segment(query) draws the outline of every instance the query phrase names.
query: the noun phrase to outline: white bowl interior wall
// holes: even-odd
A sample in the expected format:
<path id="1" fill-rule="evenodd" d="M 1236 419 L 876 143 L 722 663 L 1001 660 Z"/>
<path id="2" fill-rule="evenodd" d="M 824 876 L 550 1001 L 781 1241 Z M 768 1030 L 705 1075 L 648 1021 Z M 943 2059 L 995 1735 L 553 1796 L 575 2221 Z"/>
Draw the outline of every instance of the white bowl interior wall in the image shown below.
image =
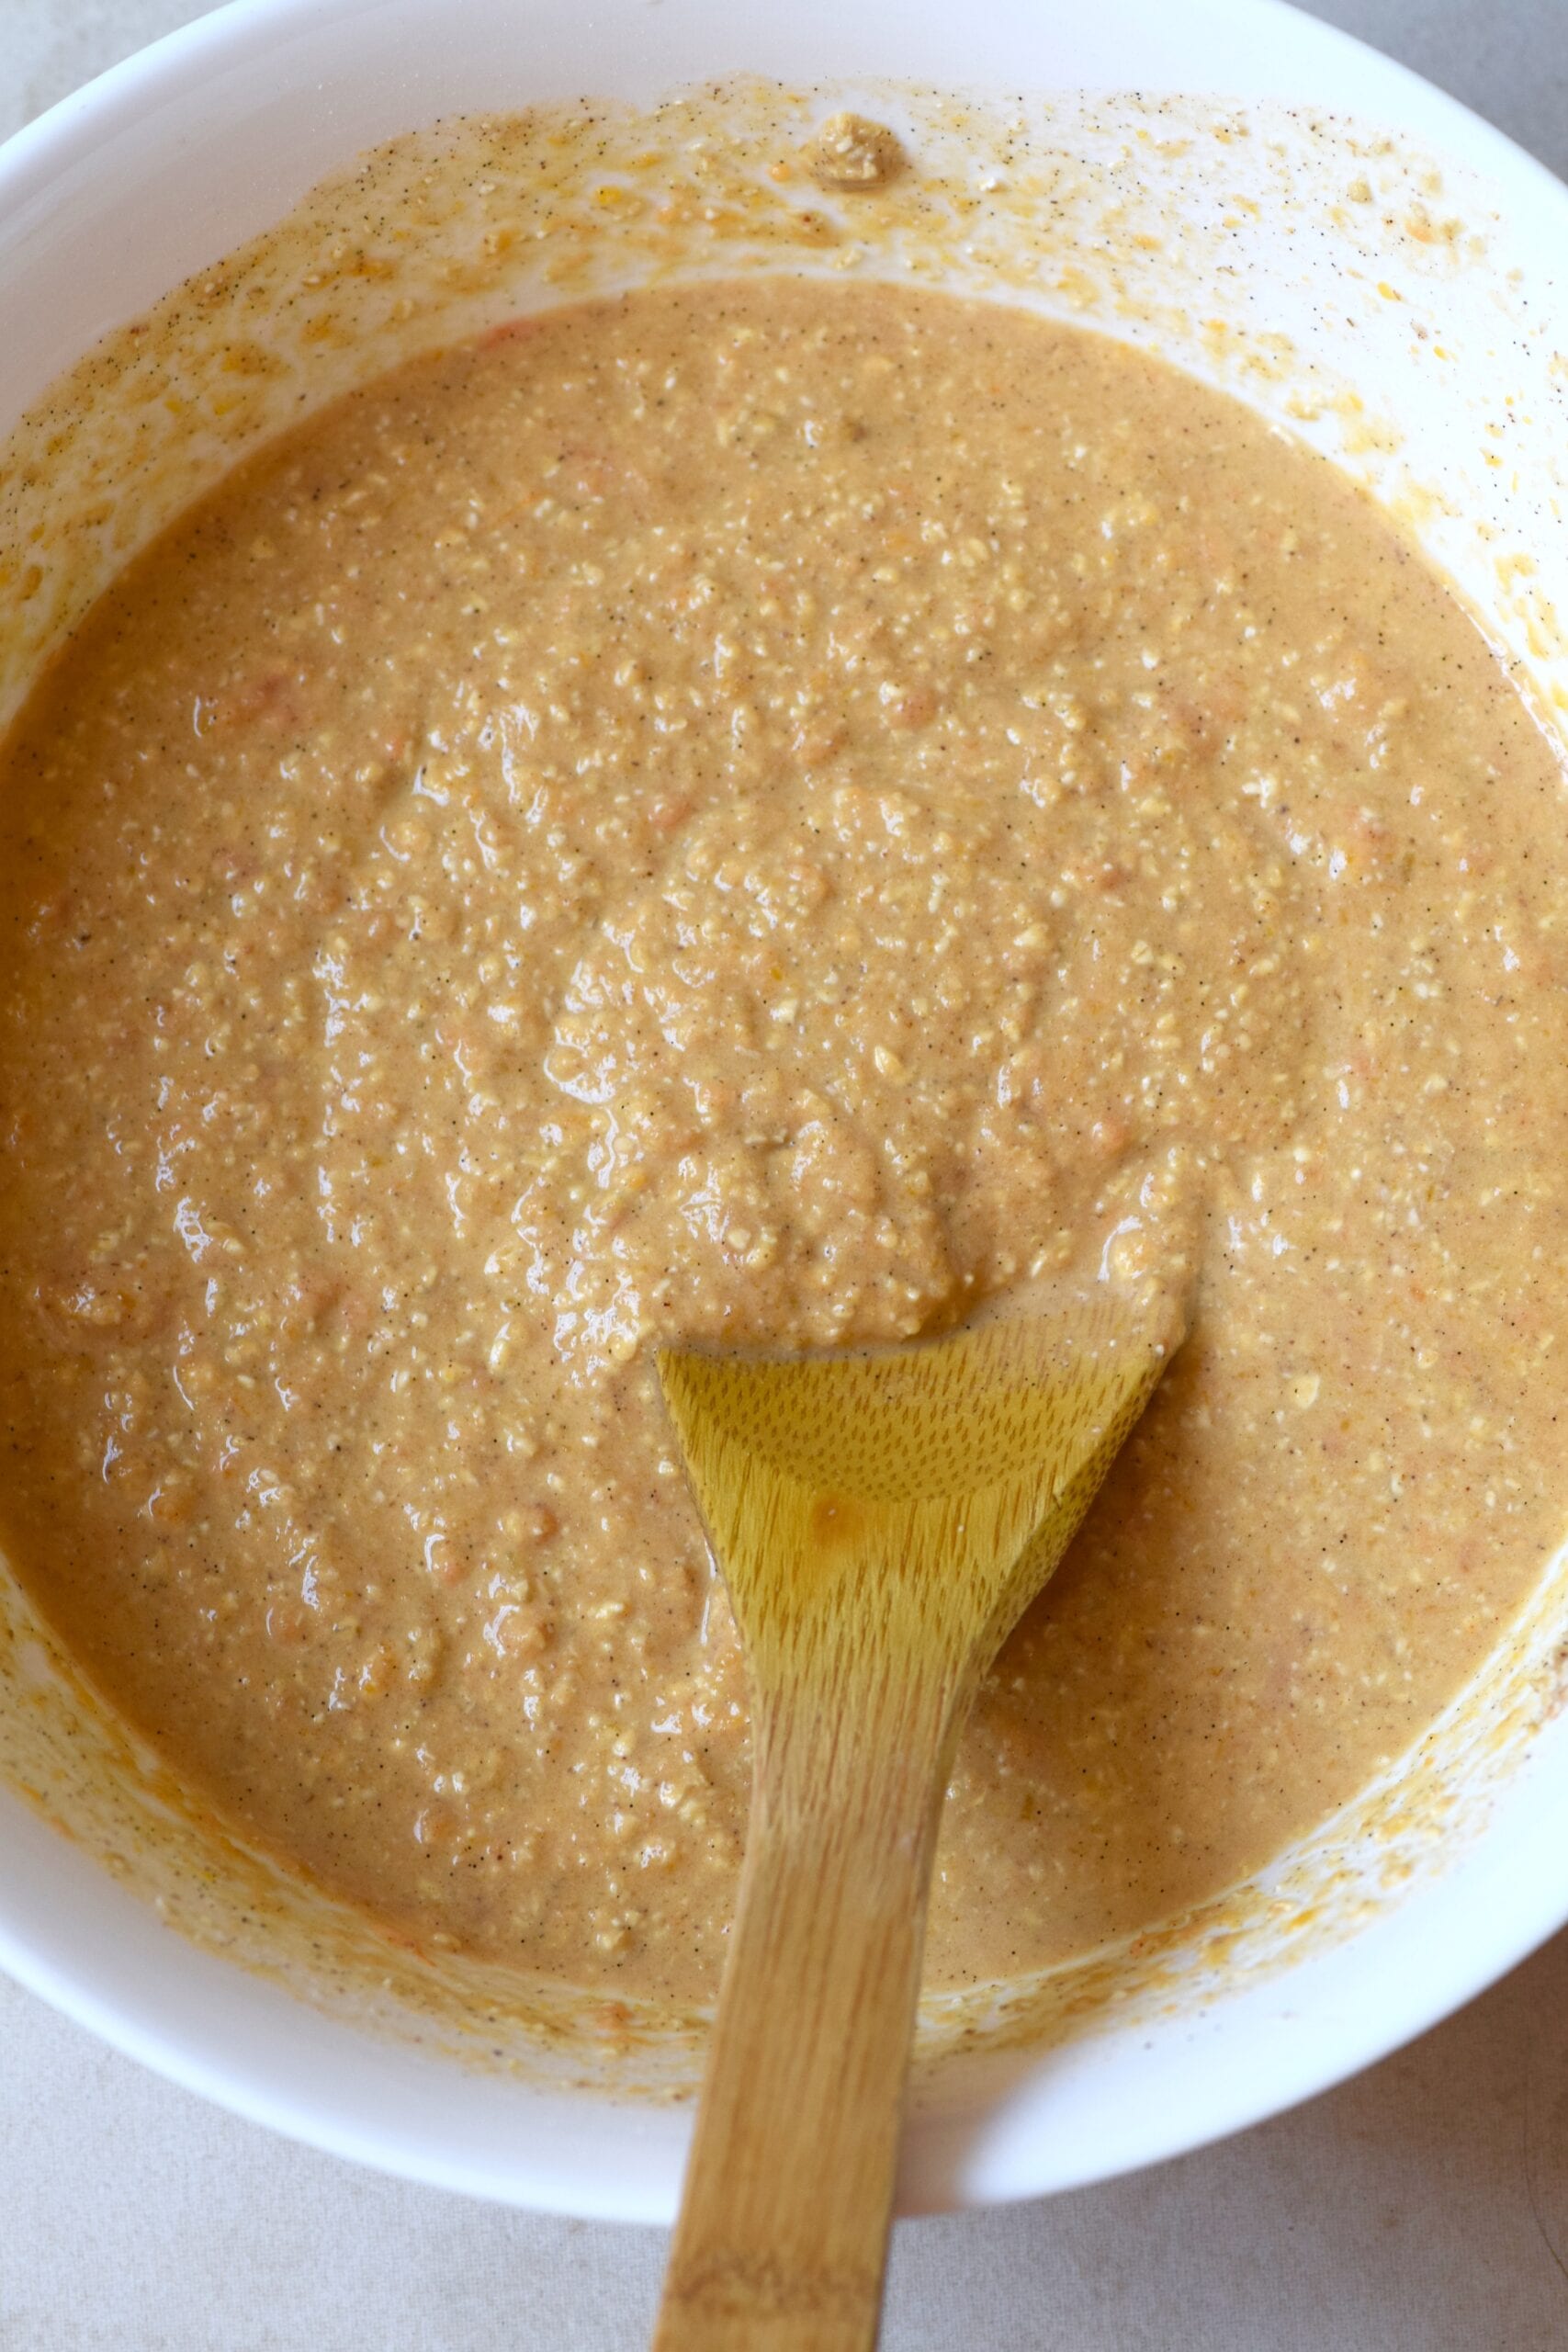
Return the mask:
<path id="1" fill-rule="evenodd" d="M 1503 141 L 1419 82 L 1269 0 L 1107 0 L 1092 12 L 868 0 L 742 12 L 729 0 L 241 0 L 64 103 L 0 156 L 0 434 L 102 337 L 268 226 L 365 147 L 437 119 L 593 96 L 641 105 L 731 74 L 764 75 L 894 118 L 912 146 L 1008 212 L 1006 182 L 1057 167 L 1049 237 L 1022 217 L 949 241 L 946 277 L 1148 343 L 1322 447 L 1393 506 L 1453 572 L 1548 714 L 1568 707 L 1568 664 L 1553 614 L 1567 609 L 1565 308 L 1552 271 L 1568 241 L 1568 194 Z M 939 2078 L 910 2133 L 904 2202 L 927 2206 L 1043 2193 L 1180 2151 L 1318 2089 L 1439 2017 L 1568 1917 L 1565 1580 L 1559 1563 L 1518 1631 L 1416 1758 L 1272 1873 L 1242 1928 L 1209 1920 L 1051 2047 L 972 2061 Z M 17 1595 L 0 1605 L 0 1778 L 34 1799 L 0 1792 L 0 1962 L 110 2041 L 246 2114 L 392 2171 L 534 2205 L 646 2221 L 671 2211 L 688 2124 L 680 2109 L 623 2101 L 568 2049 L 491 2070 L 307 1984 L 312 1999 L 221 1956 L 256 1947 L 249 1894 L 65 1684 Z M 99 435 L 93 519 L 30 539 L 48 487 L 0 469 L 0 576 L 27 580 L 32 616 L 0 651 L 0 696 L 12 703 L 70 620 L 137 541 L 235 456 L 237 443 L 165 429 L 161 469 L 87 403 L 72 462 Z M 320 356 L 308 397 L 324 397 L 415 347 L 549 296 L 527 251 L 471 294 L 432 296 L 398 318 L 366 310 L 361 335 Z M 164 1849 L 182 1840 L 204 1905 L 192 1942 L 151 1902 Z M 248 413 L 258 435 L 294 413 L 292 382 Z M 919 94 L 919 85 L 978 94 L 962 119 Z"/>

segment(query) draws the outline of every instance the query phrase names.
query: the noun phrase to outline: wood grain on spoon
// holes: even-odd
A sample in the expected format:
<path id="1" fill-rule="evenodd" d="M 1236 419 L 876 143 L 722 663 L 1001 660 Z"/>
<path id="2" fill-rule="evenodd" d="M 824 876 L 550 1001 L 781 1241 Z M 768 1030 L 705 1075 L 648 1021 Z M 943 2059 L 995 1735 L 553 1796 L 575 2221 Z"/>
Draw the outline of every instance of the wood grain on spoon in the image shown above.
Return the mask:
<path id="1" fill-rule="evenodd" d="M 1013 1317 L 898 1351 L 780 1362 L 668 1351 L 660 1358 L 663 1390 L 728 1589 L 749 1661 L 756 1751 L 743 1881 L 655 2344 L 666 2352 L 859 2352 L 875 2339 L 935 1837 L 957 1736 L 977 1684 L 1016 1620 L 1056 1565 L 1180 1336 L 1169 1301 L 1134 1306 L 1103 1292 L 1049 1315 Z"/>

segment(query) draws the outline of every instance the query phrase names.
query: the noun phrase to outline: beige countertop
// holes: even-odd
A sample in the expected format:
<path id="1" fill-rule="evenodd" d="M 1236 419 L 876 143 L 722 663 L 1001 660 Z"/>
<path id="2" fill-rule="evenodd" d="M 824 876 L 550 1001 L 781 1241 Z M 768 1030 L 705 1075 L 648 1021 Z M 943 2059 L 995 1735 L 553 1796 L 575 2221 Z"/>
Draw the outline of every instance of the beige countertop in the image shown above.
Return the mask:
<path id="1" fill-rule="evenodd" d="M 1355 2082 L 1234 2141 L 1134 2178 L 1038 2205 L 901 2226 L 895 2244 L 886 2352 L 1541 2352 L 1568 2344 L 1568 1934 L 1461 2015 Z M 0 1978 L 0 2352 L 613 2352 L 646 2340 L 664 2253 L 661 2233 L 519 2215 L 389 2181 L 278 2140 L 153 2078 Z M 1315 12 L 1404 59 L 1568 173 L 1568 0 L 1318 0 Z M 0 0 L 0 136 L 130 50 L 203 11 L 191 0 Z"/>

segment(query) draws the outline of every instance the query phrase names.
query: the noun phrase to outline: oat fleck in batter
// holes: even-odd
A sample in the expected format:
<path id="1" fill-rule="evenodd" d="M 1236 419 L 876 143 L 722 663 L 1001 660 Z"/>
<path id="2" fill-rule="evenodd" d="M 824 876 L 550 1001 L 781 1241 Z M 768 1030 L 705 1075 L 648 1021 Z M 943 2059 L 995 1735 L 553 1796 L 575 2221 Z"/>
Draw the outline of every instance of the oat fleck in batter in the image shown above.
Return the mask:
<path id="1" fill-rule="evenodd" d="M 741 1662 L 654 1398 L 659 1339 L 810 1347 L 917 1334 L 1039 1275 L 1194 1260 L 1195 1330 L 1064 1572 L 1006 1652 L 964 1742 L 944 1826 L 930 1952 L 940 1982 L 1004 1974 L 1076 1953 L 1226 1885 L 1358 1790 L 1477 1666 L 1557 1538 L 1568 1186 L 1568 871 L 1561 773 L 1523 703 L 1444 586 L 1344 481 L 1213 393 L 1095 337 L 935 294 L 774 281 L 649 293 L 549 317 L 389 377 L 266 451 L 140 560 L 54 665 L 4 752 L 0 1229 L 5 1520 L 28 1580 L 105 1687 L 238 1824 L 404 1933 L 658 1998 L 712 1989 L 734 1890 L 748 1762 Z"/>

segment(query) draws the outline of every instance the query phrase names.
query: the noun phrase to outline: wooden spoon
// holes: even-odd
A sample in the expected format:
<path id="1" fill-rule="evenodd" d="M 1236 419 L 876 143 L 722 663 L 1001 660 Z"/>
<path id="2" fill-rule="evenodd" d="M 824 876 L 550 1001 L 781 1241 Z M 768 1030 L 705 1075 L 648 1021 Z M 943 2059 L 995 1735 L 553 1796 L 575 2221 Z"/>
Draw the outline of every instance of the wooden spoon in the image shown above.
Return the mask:
<path id="1" fill-rule="evenodd" d="M 1006 1319 L 897 1351 L 779 1362 L 667 1351 L 659 1360 L 664 1394 L 728 1587 L 750 1664 L 755 1760 L 747 1850 L 716 2021 L 655 2340 L 655 2352 L 859 2352 L 875 2343 L 935 1836 L 957 1736 L 979 1681 L 1016 1620 L 1057 1563 L 1180 1335 L 1169 1303 L 1132 1307 L 1103 1293 L 1055 1315 Z"/>

